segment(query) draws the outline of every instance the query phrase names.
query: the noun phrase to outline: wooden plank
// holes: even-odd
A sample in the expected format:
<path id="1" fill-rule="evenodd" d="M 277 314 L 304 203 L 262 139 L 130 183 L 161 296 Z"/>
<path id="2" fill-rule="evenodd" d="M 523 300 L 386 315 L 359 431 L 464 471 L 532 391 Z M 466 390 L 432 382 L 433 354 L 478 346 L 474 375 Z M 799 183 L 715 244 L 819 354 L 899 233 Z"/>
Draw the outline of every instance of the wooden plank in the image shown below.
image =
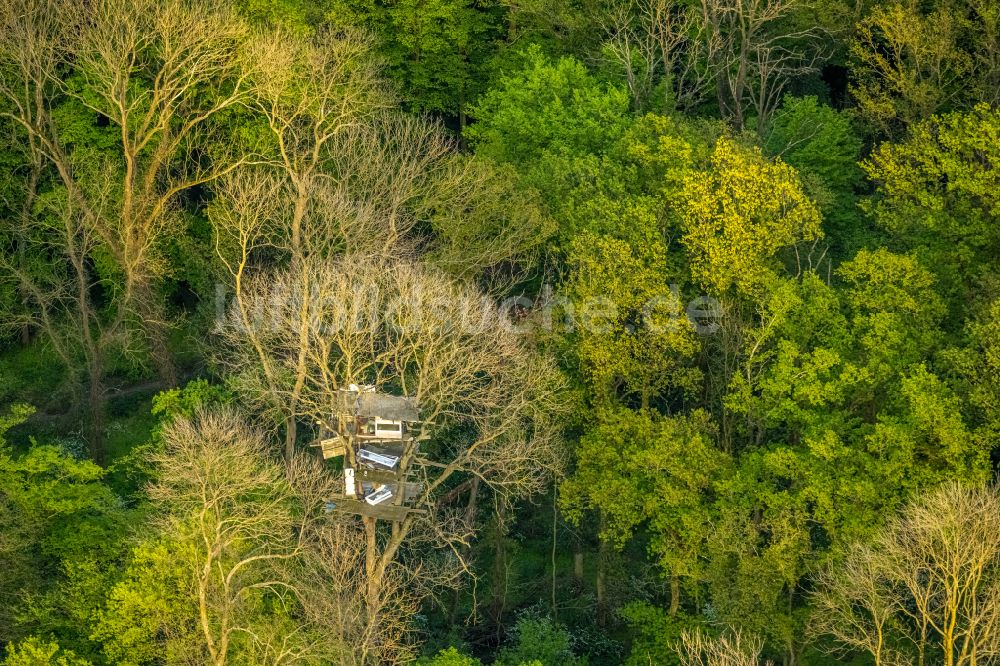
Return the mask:
<path id="1" fill-rule="evenodd" d="M 409 513 L 426 513 L 426 511 L 387 503 L 373 506 L 362 500 L 344 497 L 336 497 L 331 499 L 327 506 L 328 510 L 384 519 L 398 522 L 404 520 Z"/>
<path id="2" fill-rule="evenodd" d="M 399 482 L 399 476 L 397 472 L 361 467 L 356 470 L 355 475 L 356 481 L 367 481 L 375 483 L 388 484 L 395 484 Z"/>
<path id="3" fill-rule="evenodd" d="M 314 441 L 309 445 L 320 448 L 323 458 L 326 459 L 346 455 L 346 447 L 344 442 L 337 436 L 333 437 Z"/>
<path id="4" fill-rule="evenodd" d="M 328 459 L 336 457 L 341 457 L 346 455 L 346 447 L 342 444 L 332 444 L 327 446 L 323 446 L 321 450 L 324 459 Z"/>

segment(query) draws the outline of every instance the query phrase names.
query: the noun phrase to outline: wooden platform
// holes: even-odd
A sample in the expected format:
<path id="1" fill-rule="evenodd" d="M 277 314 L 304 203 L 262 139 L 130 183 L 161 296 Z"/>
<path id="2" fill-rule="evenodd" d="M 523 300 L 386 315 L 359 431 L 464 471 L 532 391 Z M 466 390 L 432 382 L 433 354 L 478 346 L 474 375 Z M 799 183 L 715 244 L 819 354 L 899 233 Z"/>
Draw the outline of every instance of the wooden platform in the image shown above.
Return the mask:
<path id="1" fill-rule="evenodd" d="M 356 442 L 359 449 L 364 448 L 378 454 L 393 456 L 398 458 L 402 457 L 410 440 L 396 441 L 376 440 L 366 440 L 359 437 Z M 309 446 L 320 449 L 322 456 L 324 460 L 347 455 L 346 439 L 340 437 L 335 433 L 327 432 L 325 437 L 311 441 Z M 412 447 L 412 454 L 419 453 L 419 442 Z"/>
<path id="2" fill-rule="evenodd" d="M 345 497 L 332 497 L 327 506 L 329 510 L 336 511 L 377 518 L 398 522 L 404 520 L 409 513 L 425 514 L 425 510 L 385 503 L 373 506 L 362 500 Z"/>
<path id="3" fill-rule="evenodd" d="M 418 499 L 423 492 L 424 484 L 416 482 L 401 482 L 397 474 L 377 470 L 356 470 L 355 477 L 355 486 L 359 496 L 374 491 L 378 486 L 385 485 L 391 489 L 394 495 L 398 496 L 402 487 L 404 494 L 404 503 L 411 503 Z"/>

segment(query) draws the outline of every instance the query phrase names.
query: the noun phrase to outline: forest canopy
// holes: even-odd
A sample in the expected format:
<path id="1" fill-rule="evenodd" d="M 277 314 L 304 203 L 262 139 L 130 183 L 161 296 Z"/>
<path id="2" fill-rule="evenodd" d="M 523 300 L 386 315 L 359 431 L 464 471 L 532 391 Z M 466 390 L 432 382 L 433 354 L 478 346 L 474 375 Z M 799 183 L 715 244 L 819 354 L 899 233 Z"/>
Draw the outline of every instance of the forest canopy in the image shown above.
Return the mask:
<path id="1" fill-rule="evenodd" d="M 1000 658 L 1000 262 L 1000 1 L 686 0 L 0 0 L 0 665 L 12 666 L 299 664 L 469 666 L 921 664 L 983 666 Z"/>

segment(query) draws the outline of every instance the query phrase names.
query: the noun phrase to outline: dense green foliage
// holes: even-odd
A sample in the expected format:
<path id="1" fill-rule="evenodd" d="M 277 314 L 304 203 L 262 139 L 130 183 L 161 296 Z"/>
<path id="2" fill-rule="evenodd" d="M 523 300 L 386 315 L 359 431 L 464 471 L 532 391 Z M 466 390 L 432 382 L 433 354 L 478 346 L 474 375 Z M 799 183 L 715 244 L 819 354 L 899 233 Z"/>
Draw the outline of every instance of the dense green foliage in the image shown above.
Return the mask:
<path id="1" fill-rule="evenodd" d="M 0 0 L 0 663 L 9 666 L 302 663 L 545 666 L 678 663 L 681 637 L 742 635 L 762 640 L 762 658 L 785 664 L 871 663 L 870 651 L 816 622 L 817 594 L 837 569 L 901 524 L 907 507 L 945 484 L 976 488 L 993 482 L 1000 447 L 1000 3 L 707 0 L 702 3 L 601 0 L 246 0 L 203 4 L 178 0 Z M 419 278 L 458 301 L 469 294 L 512 317 L 525 347 L 482 348 L 485 368 L 466 369 L 458 337 L 386 351 L 411 331 L 377 319 L 363 336 L 397 392 L 415 384 L 457 394 L 439 402 L 442 427 L 424 447 L 450 473 L 435 490 L 432 529 L 397 521 L 324 524 L 322 491 L 299 480 L 320 425 L 305 404 L 323 404 L 321 369 L 332 351 L 305 347 L 309 294 L 335 283 L 321 304 L 353 302 L 343 258 L 379 272 L 390 289 Z M 273 284 L 293 286 L 267 297 L 302 307 L 301 330 L 285 324 L 239 348 L 226 324 L 244 304 L 235 294 Z M 1000 648 L 979 658 L 933 651 L 929 663 L 996 664 Z M 421 375 L 432 355 L 469 385 Z M 530 376 L 549 385 L 525 403 L 511 381 Z M 237 429 L 193 427 L 214 413 L 240 421 Z M 493 427 L 505 449 L 476 449 Z M 278 322 L 279 308 L 241 316 Z"/>

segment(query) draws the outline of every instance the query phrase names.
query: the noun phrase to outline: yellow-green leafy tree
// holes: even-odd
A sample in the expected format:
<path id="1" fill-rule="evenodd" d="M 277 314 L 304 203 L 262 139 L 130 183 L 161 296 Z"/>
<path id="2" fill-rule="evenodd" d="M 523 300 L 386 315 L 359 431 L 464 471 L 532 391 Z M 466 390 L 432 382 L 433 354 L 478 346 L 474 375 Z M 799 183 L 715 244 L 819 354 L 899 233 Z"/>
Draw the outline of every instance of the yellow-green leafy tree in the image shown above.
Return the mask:
<path id="1" fill-rule="evenodd" d="M 935 116 L 910 128 L 909 136 L 903 142 L 882 144 L 862 166 L 879 187 L 878 196 L 866 202 L 868 211 L 883 228 L 906 247 L 915 251 L 918 258 L 938 275 L 942 294 L 955 298 L 970 294 L 970 286 L 982 283 L 996 273 L 994 260 L 1000 250 L 1000 229 L 995 222 L 1000 212 L 1000 143 L 1000 111 L 979 104 L 973 111 Z"/>
<path id="2" fill-rule="evenodd" d="M 805 193 L 795 170 L 780 160 L 768 161 L 757 148 L 743 148 L 731 138 L 721 138 L 716 144 L 709 169 L 693 172 L 686 180 L 679 204 L 679 216 L 683 234 L 682 241 L 690 257 L 690 270 L 695 280 L 712 294 L 721 295 L 733 289 L 742 296 L 757 293 L 776 273 L 778 252 L 801 242 L 817 240 L 822 236 L 820 211 Z"/>

